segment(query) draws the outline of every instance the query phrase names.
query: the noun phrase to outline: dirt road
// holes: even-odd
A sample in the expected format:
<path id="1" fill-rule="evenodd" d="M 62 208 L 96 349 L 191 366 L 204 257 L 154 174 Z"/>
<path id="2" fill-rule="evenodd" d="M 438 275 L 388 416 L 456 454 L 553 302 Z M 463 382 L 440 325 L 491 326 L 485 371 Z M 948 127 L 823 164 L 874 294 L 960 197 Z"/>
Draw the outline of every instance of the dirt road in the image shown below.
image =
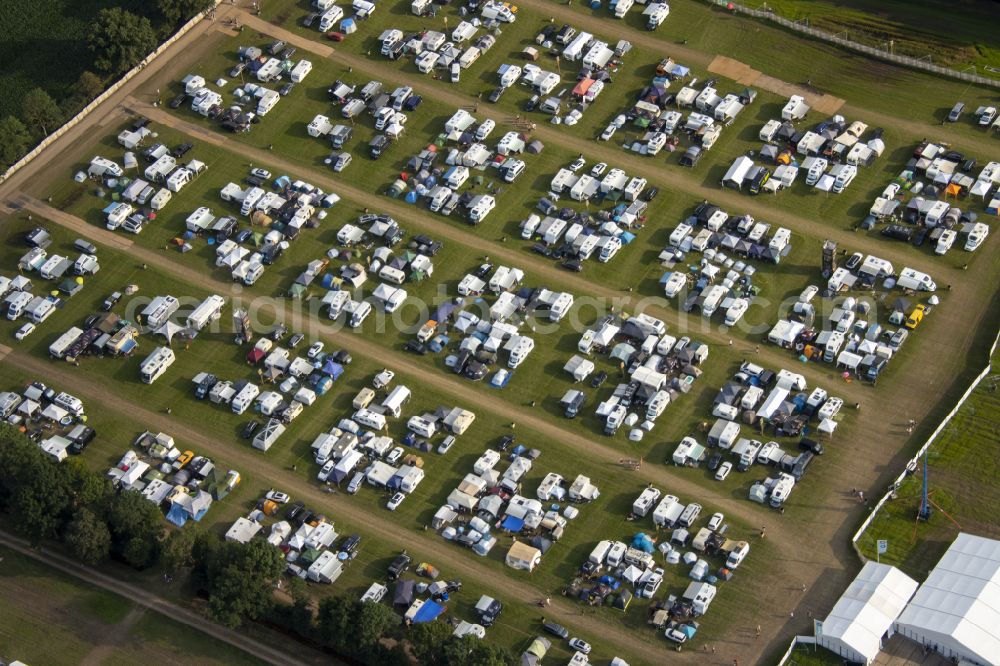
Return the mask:
<path id="1" fill-rule="evenodd" d="M 144 588 L 105 574 L 93 568 L 84 566 L 58 552 L 40 548 L 32 548 L 24 540 L 0 530 L 0 544 L 34 560 L 84 582 L 121 597 L 139 606 L 126 619 L 138 620 L 138 613 L 150 610 L 161 614 L 196 631 L 204 633 L 239 650 L 248 652 L 259 659 L 281 666 L 301 666 L 301 662 L 286 652 L 261 642 L 250 636 L 230 630 L 207 621 L 204 617 L 189 609 L 166 600 Z M 92 663 L 101 663 L 101 654 L 91 652 Z"/>

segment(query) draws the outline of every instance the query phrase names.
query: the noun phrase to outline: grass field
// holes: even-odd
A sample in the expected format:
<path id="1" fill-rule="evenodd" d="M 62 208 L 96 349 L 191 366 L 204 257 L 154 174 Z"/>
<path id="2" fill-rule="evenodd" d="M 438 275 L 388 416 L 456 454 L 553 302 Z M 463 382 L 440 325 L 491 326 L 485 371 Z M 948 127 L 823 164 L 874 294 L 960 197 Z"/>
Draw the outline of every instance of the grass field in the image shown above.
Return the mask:
<path id="1" fill-rule="evenodd" d="M 995 17 L 993 9 L 984 3 L 969 1 L 947 4 L 926 0 L 919 2 L 902 2 L 898 0 L 884 0 L 876 5 L 859 0 L 838 3 L 810 0 L 771 0 L 763 4 L 781 16 L 796 21 L 807 20 L 810 26 L 868 45 L 883 48 L 889 40 L 893 40 L 893 52 L 920 58 L 930 56 L 931 62 L 959 70 L 975 65 L 978 73 L 985 76 L 1000 76 L 989 68 L 1000 69 L 1000 49 L 995 35 L 989 26 Z"/>
<path id="2" fill-rule="evenodd" d="M 124 664 L 153 659 L 160 663 L 215 664 L 264 664 L 252 656 L 183 626 L 153 611 L 141 608 L 122 598 L 58 573 L 9 549 L 0 548 L 0 594 L 5 599 L 0 608 L 0 658 L 34 664 Z"/>
<path id="3" fill-rule="evenodd" d="M 906 479 L 897 491 L 897 497 L 887 503 L 857 543 L 866 557 L 875 558 L 875 542 L 880 539 L 889 540 L 888 552 L 881 556 L 881 561 L 895 565 L 918 580 L 923 580 L 950 545 L 955 536 L 962 531 L 994 538 L 1000 537 L 1000 530 L 996 518 L 996 508 L 1000 502 L 1000 489 L 996 485 L 998 457 L 1000 453 L 1000 395 L 996 390 L 996 374 L 984 380 L 929 449 L 927 459 L 929 498 L 935 511 L 928 522 L 915 520 L 921 503 L 922 465 Z"/>

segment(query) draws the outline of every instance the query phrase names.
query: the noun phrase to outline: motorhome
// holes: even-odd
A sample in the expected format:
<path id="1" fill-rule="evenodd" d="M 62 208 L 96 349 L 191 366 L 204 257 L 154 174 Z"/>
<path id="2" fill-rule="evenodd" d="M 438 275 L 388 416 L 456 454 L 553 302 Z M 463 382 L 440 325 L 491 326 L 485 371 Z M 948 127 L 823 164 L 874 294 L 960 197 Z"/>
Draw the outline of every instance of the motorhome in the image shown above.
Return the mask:
<path id="1" fill-rule="evenodd" d="M 211 322 L 219 319 L 225 303 L 224 297 L 218 295 L 210 295 L 200 304 L 193 310 L 186 320 L 186 324 L 188 328 L 194 331 L 200 331 Z"/>
<path id="2" fill-rule="evenodd" d="M 155 349 L 140 365 L 140 377 L 143 383 L 147 384 L 151 384 L 157 379 L 174 363 L 175 357 L 173 350 L 168 347 L 161 347 Z"/>

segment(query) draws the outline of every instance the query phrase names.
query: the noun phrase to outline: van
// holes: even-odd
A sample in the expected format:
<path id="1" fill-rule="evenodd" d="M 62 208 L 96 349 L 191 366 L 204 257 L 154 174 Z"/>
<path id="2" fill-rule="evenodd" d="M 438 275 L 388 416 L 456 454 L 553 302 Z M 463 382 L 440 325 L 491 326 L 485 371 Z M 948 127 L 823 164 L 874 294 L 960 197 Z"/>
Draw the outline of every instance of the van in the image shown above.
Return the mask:
<path id="1" fill-rule="evenodd" d="M 837 331 L 833 331 L 826 343 L 823 355 L 823 359 L 825 362 L 832 363 L 836 358 L 845 340 L 844 333 Z"/>
<path id="2" fill-rule="evenodd" d="M 598 260 L 603 263 L 606 263 L 614 257 L 622 247 L 622 241 L 617 237 L 609 237 L 602 245 L 598 256 Z"/>
<path id="3" fill-rule="evenodd" d="M 350 317 L 348 323 L 351 328 L 356 328 L 360 326 L 364 320 L 372 311 L 372 307 L 370 303 L 364 301 L 360 302 L 352 301 L 344 309 L 350 313 Z"/>
<path id="4" fill-rule="evenodd" d="M 173 364 L 175 357 L 173 350 L 168 347 L 158 347 L 144 360 L 140 366 L 140 376 L 143 383 L 147 384 L 151 384 L 162 375 Z"/>
<path id="5" fill-rule="evenodd" d="M 77 417 L 82 416 L 84 411 L 82 402 L 76 397 L 64 392 L 60 392 L 53 400 L 54 404 L 66 410 Z"/>
<path id="6" fill-rule="evenodd" d="M 352 478 L 349 483 L 346 490 L 347 494 L 356 494 L 361 487 L 365 479 L 365 472 L 357 472 Z"/>
<path id="7" fill-rule="evenodd" d="M 646 418 L 649 420 L 654 420 L 661 415 L 670 402 L 670 396 L 668 392 L 660 390 L 651 397 L 647 404 Z"/>
<path id="8" fill-rule="evenodd" d="M 453 62 L 450 66 L 450 81 L 453 83 L 459 83 L 461 74 L 461 65 L 457 62 Z"/>
<path id="9" fill-rule="evenodd" d="M 949 122 L 957 122 L 963 112 L 965 107 L 964 102 L 958 101 L 952 108 L 949 113 L 947 118 Z"/>
<path id="10" fill-rule="evenodd" d="M 688 505 L 678 519 L 678 524 L 684 527 L 689 527 L 697 520 L 702 508 L 700 504 L 693 503 Z"/>
<path id="11" fill-rule="evenodd" d="M 730 551 L 726 561 L 726 568 L 732 570 L 737 568 L 749 553 L 750 548 L 748 543 L 744 541 L 736 544 Z"/>

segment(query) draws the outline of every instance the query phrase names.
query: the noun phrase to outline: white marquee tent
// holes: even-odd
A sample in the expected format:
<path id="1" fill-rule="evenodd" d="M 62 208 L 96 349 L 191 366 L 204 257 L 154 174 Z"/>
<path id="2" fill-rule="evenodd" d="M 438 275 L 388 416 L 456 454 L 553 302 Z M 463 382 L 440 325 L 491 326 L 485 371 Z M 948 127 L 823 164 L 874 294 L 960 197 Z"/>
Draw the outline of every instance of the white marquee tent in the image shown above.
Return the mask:
<path id="1" fill-rule="evenodd" d="M 882 645 L 882 637 L 888 632 L 918 587 L 918 583 L 893 566 L 868 561 L 822 623 L 822 632 L 817 638 L 817 643 L 852 662 L 870 664 L 880 652 Z"/>
<path id="2" fill-rule="evenodd" d="M 894 625 L 897 632 L 940 653 L 947 658 L 987 666 L 1000 664 L 1000 541 L 960 533 L 914 596 Z"/>

